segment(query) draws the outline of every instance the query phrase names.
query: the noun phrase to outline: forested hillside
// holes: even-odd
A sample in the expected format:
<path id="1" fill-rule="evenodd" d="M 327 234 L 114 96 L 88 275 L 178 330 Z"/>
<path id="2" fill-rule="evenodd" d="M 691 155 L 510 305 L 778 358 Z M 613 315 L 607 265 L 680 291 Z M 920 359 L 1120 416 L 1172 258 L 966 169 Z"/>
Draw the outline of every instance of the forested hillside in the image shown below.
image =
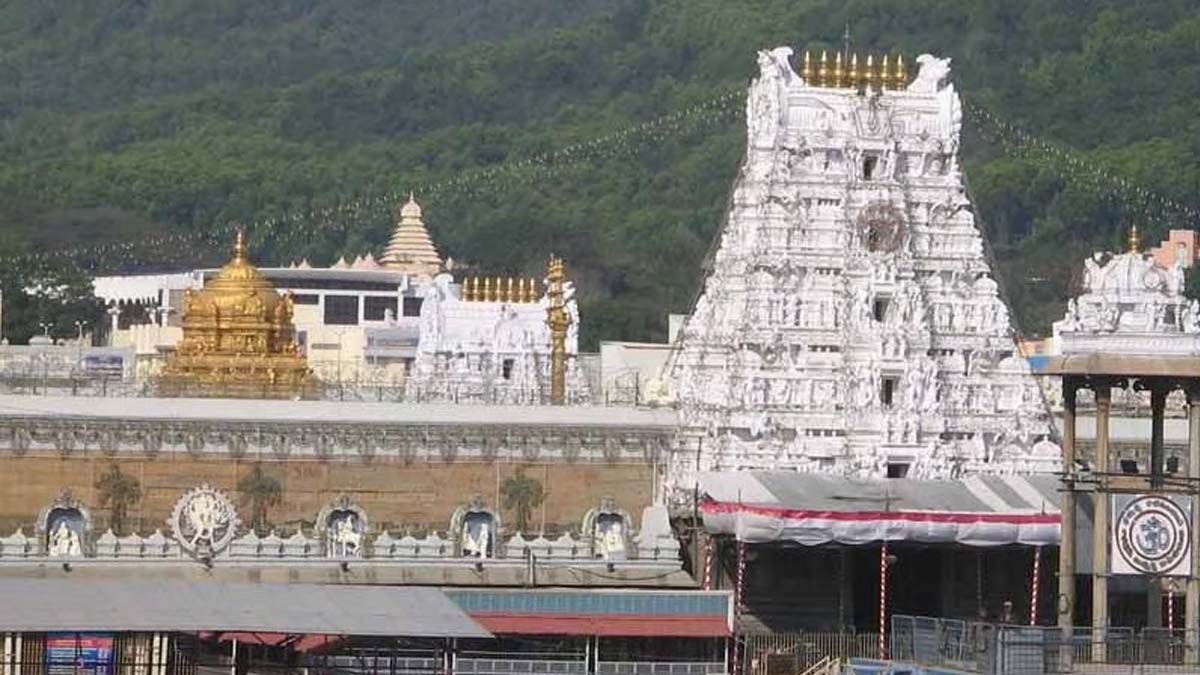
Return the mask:
<path id="1" fill-rule="evenodd" d="M 1026 332 L 1042 331 L 1061 309 L 1083 251 L 1120 240 L 1125 222 L 1140 222 L 1147 241 L 1173 226 L 1199 227 L 1178 204 L 1195 209 L 1200 188 L 1200 17 L 1194 0 L 1047 2 L 1043 0 L 405 0 L 218 0 L 200 3 L 187 0 L 19 1 L 0 6 L 0 251 L 8 333 L 18 339 L 31 320 L 55 310 L 22 301 L 19 287 L 51 270 L 147 271 L 215 262 L 220 254 L 202 234 L 247 224 L 259 259 L 272 264 L 304 256 L 321 263 L 383 245 L 390 227 L 390 195 L 416 189 L 438 245 L 458 262 L 492 274 L 537 274 L 551 250 L 564 257 L 581 290 L 585 347 L 601 339 L 662 339 L 668 311 L 686 311 L 701 278 L 701 264 L 720 222 L 743 148 L 742 92 L 755 70 L 755 49 L 790 44 L 798 50 L 840 47 L 847 24 L 856 50 L 951 55 L 955 80 L 967 103 L 966 172 L 1010 298 Z M 1062 149 L 1047 152 L 1015 128 Z"/>

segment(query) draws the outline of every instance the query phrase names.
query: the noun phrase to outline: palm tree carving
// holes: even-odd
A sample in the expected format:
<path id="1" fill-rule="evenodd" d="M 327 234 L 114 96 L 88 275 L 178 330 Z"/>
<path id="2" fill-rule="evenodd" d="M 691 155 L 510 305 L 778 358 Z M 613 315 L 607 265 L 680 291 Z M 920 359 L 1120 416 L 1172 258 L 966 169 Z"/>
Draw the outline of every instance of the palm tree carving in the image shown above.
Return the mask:
<path id="1" fill-rule="evenodd" d="M 250 525 L 251 529 L 256 532 L 266 532 L 269 527 L 269 510 L 282 502 L 282 488 L 280 482 L 274 477 L 264 472 L 261 464 L 255 464 L 253 470 L 238 481 L 237 488 L 243 497 L 243 503 L 248 502 L 251 514 Z"/>
<path id="2" fill-rule="evenodd" d="M 110 467 L 109 471 L 100 477 L 95 484 L 100 506 L 110 508 L 109 526 L 118 536 L 124 530 L 129 508 L 141 500 L 142 492 L 139 481 L 135 478 L 123 473 L 118 464 L 114 463 Z"/>
<path id="3" fill-rule="evenodd" d="M 501 486 L 504 508 L 515 512 L 515 524 L 518 532 L 526 532 L 532 510 L 541 505 L 545 497 L 543 486 L 539 481 L 526 475 L 520 469 L 515 475 L 506 479 Z"/>

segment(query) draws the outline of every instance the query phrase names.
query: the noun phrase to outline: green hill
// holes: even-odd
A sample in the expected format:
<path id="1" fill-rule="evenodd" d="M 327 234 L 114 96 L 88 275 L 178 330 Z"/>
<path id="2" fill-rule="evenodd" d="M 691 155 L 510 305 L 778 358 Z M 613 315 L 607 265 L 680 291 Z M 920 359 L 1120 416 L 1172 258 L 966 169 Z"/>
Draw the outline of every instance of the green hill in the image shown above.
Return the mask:
<path id="1" fill-rule="evenodd" d="M 1148 241 L 1173 226 L 1199 226 L 1178 209 L 1159 206 L 1158 196 L 1195 208 L 1200 187 L 1200 15 L 1193 0 L 1061 2 L 972 0 L 505 0 L 390 2 L 383 0 L 139 1 L 25 2 L 0 7 L 0 243 L 6 299 L 31 271 L 10 256 L 88 250 L 71 258 L 86 269 L 133 271 L 212 263 L 218 254 L 209 240 L 140 243 L 164 233 L 206 233 L 235 222 L 250 223 L 258 259 L 279 263 L 304 256 L 322 262 L 383 245 L 389 230 L 388 193 L 417 189 L 437 243 L 456 260 L 491 274 L 537 274 L 550 251 L 564 256 L 581 292 L 585 347 L 601 339 L 662 339 L 666 312 L 687 310 L 742 154 L 741 100 L 716 98 L 744 89 L 755 68 L 754 50 L 788 43 L 799 50 L 839 47 L 848 24 L 854 48 L 864 51 L 935 52 L 953 57 L 954 78 L 968 105 L 1071 152 L 1050 154 L 969 114 L 965 147 L 967 174 L 1005 286 L 1025 331 L 1040 332 L 1061 309 L 1078 260 L 1091 246 L 1118 242 L 1125 222 L 1140 222 Z M 1111 185 L 1115 179 L 1148 189 L 1155 198 Z M 21 312 L 4 315 L 9 334 L 25 318 Z"/>

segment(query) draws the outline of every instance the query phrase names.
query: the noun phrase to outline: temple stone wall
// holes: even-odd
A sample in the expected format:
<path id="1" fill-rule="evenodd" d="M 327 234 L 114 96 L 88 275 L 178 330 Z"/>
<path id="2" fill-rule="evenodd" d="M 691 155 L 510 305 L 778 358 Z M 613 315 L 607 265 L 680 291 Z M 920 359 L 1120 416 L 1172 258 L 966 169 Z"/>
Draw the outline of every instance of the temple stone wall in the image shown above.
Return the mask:
<path id="1" fill-rule="evenodd" d="M 480 461 L 449 462 L 343 458 L 328 460 L 263 458 L 263 472 L 279 481 L 282 489 L 282 503 L 270 509 L 270 521 L 283 535 L 301 526 L 308 532 L 322 507 L 340 495 L 348 495 L 370 515 L 371 531 L 389 530 L 394 534 L 447 529 L 453 511 L 476 495 L 499 512 L 506 531 L 513 532 L 514 513 L 505 506 L 500 486 L 519 471 L 540 482 L 545 494 L 544 504 L 532 510 L 530 531 L 556 533 L 577 529 L 586 512 L 610 495 L 621 508 L 637 514 L 652 502 L 655 465 L 649 462 L 620 461 L 600 463 Z M 101 505 L 95 484 L 115 464 L 141 484 L 142 499 L 130 509 L 128 528 L 147 534 L 164 527 L 174 505 L 184 492 L 205 482 L 230 494 L 244 520 L 249 518 L 249 504 L 236 489 L 239 480 L 253 470 L 257 460 L 251 454 L 240 458 L 165 453 L 154 457 L 111 457 L 98 451 L 68 455 L 29 452 L 22 456 L 4 455 L 0 481 L 0 532 L 10 532 L 19 527 L 31 533 L 40 508 L 51 503 L 65 487 L 94 512 L 98 533 L 106 529 L 109 510 Z"/>

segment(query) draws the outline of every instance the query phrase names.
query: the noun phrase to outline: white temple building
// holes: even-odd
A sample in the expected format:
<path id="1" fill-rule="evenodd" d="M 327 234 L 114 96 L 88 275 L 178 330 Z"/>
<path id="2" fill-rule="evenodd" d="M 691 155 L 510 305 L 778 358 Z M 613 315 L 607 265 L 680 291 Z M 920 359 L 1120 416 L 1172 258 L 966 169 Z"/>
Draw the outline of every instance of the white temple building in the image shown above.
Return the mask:
<path id="1" fill-rule="evenodd" d="M 424 222 L 421 207 L 411 195 L 399 211 L 399 219 L 391 239 L 378 260 L 370 252 L 351 261 L 340 259 L 328 268 L 313 267 L 307 260 L 280 267 L 258 269 L 280 292 L 293 294 L 296 337 L 314 372 L 322 381 L 376 385 L 403 391 L 404 400 L 506 403 L 544 401 L 549 391 L 550 351 L 545 280 L 494 277 L 454 279 L 451 265 L 440 255 Z M 108 304 L 112 324 L 104 331 L 109 345 L 133 350 L 137 355 L 137 373 L 151 376 L 180 338 L 184 290 L 202 287 L 206 278 L 217 270 L 197 270 L 173 274 L 99 277 L 93 281 L 96 295 Z M 589 384 L 578 363 L 579 315 L 573 287 L 568 280 L 565 290 L 566 309 L 572 319 L 567 338 L 567 402 L 584 402 L 590 398 Z"/>
<path id="2" fill-rule="evenodd" d="M 667 489 L 691 490 L 698 472 L 730 470 L 789 470 L 861 477 L 951 478 L 978 473 L 1026 473 L 1058 470 L 1060 461 L 1043 396 L 1017 346 L 1007 307 L 1000 297 L 962 180 L 958 158 L 962 108 L 950 79 L 949 59 L 920 55 L 917 75 L 910 83 L 902 67 L 865 67 L 806 63 L 801 75 L 790 65 L 791 48 L 759 52 L 760 73 L 748 92 L 748 147 L 706 281 L 677 342 L 667 375 L 686 430 L 675 453 Z"/>

